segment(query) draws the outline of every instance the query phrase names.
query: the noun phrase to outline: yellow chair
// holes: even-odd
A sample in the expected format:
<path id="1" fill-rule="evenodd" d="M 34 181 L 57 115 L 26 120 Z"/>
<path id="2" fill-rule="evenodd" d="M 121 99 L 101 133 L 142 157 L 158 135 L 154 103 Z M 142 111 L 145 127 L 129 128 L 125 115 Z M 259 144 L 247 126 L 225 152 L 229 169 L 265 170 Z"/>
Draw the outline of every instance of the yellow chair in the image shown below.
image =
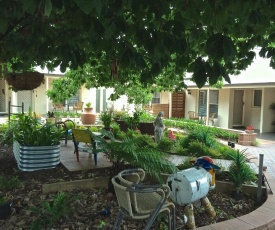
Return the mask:
<path id="1" fill-rule="evenodd" d="M 75 102 L 73 105 L 73 112 L 76 111 L 76 114 L 79 109 L 82 113 L 83 108 L 83 104 L 85 103 L 82 102 Z"/>
<path id="2" fill-rule="evenodd" d="M 92 132 L 88 129 L 82 130 L 84 129 L 72 129 L 72 135 L 75 149 L 74 152 L 76 155 L 78 163 L 79 161 L 79 143 L 81 142 L 87 144 L 87 148 L 88 147 L 91 149 L 94 156 L 94 160 L 96 166 L 97 164 L 97 154 L 98 152 L 102 152 L 105 150 L 103 149 L 98 148 L 98 141 L 93 140 L 92 136 Z"/>

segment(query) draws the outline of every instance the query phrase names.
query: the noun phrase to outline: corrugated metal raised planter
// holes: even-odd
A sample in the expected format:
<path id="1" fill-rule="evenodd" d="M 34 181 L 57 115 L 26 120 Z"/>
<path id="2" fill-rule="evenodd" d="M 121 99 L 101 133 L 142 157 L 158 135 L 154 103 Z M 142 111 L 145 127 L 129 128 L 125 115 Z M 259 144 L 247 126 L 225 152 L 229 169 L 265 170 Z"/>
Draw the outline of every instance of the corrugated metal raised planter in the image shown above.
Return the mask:
<path id="1" fill-rule="evenodd" d="M 13 152 L 17 162 L 19 169 L 23 171 L 33 171 L 42 169 L 53 168 L 57 166 L 60 162 L 60 143 L 59 145 L 51 146 L 21 146 L 16 140 L 13 144 Z"/>

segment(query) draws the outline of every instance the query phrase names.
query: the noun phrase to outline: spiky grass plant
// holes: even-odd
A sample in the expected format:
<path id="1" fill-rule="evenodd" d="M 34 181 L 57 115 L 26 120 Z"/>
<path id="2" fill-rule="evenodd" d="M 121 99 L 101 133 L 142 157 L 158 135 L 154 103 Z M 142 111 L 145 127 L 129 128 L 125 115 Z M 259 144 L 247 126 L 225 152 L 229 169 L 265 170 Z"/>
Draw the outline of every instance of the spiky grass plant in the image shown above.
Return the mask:
<path id="1" fill-rule="evenodd" d="M 245 149 L 241 151 L 237 150 L 238 151 L 232 151 L 228 152 L 228 156 L 232 161 L 231 165 L 229 167 L 229 176 L 231 181 L 235 184 L 236 190 L 237 192 L 241 192 L 243 184 L 248 183 L 256 179 L 256 175 L 255 173 L 246 162 L 247 158 L 247 154 L 245 154 L 246 149 Z"/>
<path id="2" fill-rule="evenodd" d="M 130 165 L 131 167 L 142 168 L 152 177 L 159 181 L 159 182 L 163 182 L 161 176 L 162 173 L 172 173 L 177 171 L 177 167 L 167 159 L 168 155 L 160 150 L 153 148 L 147 145 L 144 145 L 144 141 L 134 136 L 126 137 L 121 140 L 116 140 L 108 131 L 102 130 L 102 134 L 109 137 L 111 139 L 107 140 L 98 136 L 94 136 L 93 138 L 100 142 L 102 147 L 105 151 L 106 156 L 113 162 L 112 169 L 110 173 L 110 178 L 111 178 L 122 170 L 126 168 L 127 165 Z"/>

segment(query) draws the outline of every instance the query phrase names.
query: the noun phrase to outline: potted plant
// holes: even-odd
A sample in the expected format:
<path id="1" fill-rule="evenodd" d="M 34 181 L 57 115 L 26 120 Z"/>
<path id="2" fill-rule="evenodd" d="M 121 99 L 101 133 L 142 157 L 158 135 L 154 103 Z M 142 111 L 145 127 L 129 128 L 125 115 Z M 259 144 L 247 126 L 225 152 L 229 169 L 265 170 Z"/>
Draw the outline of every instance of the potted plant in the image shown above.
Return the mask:
<path id="1" fill-rule="evenodd" d="M 96 118 L 96 114 L 93 114 L 92 112 L 93 110 L 91 102 L 87 102 L 85 105 L 84 110 L 81 115 L 81 119 L 82 123 L 87 125 L 94 124 L 95 124 Z"/>
<path id="2" fill-rule="evenodd" d="M 140 117 L 142 113 L 143 112 L 137 111 L 135 111 L 133 115 L 133 116 L 126 117 L 125 120 L 129 128 L 135 130 L 138 128 L 140 121 Z"/>
<path id="3" fill-rule="evenodd" d="M 138 127 L 141 133 L 143 134 L 154 135 L 154 127 L 153 122 L 155 118 L 149 113 L 147 112 L 143 112 L 140 116 L 140 121 Z"/>
<path id="4" fill-rule="evenodd" d="M 256 176 L 254 172 L 249 166 L 246 162 L 246 154 L 244 154 L 246 150 L 245 148 L 244 150 L 240 151 L 239 150 L 235 151 L 231 151 L 227 154 L 229 158 L 231 158 L 232 162 L 230 166 L 229 167 L 229 177 L 231 181 L 235 184 L 235 189 L 232 193 L 232 197 L 236 200 L 240 200 L 244 198 L 243 197 L 242 188 L 243 184 L 250 182 L 256 179 Z"/>
<path id="5" fill-rule="evenodd" d="M 245 131 L 247 133 L 254 133 L 254 127 L 251 125 L 247 127 Z"/>
<path id="6" fill-rule="evenodd" d="M 34 112 L 33 111 L 32 115 L 37 121 L 37 122 L 41 124 L 42 123 L 41 118 L 42 118 L 41 114 Z"/>
<path id="7" fill-rule="evenodd" d="M 7 197 L 1 197 L 0 195 L 0 220 L 5 219 L 11 214 L 12 210 L 12 202 L 11 200 L 6 198 Z"/>
<path id="8" fill-rule="evenodd" d="M 32 117 L 30 113 L 26 115 L 20 115 L 18 120 L 14 126 L 13 131 L 14 138 L 13 151 L 16 160 L 19 168 L 23 171 L 32 171 L 40 169 L 48 168 L 52 168 L 56 166 L 60 163 L 60 139 L 64 133 L 64 130 L 59 130 L 55 124 L 47 123 L 44 125 L 39 124 L 36 119 Z"/>
<path id="9" fill-rule="evenodd" d="M 101 112 L 99 117 L 102 122 L 104 126 L 104 129 L 108 131 L 111 131 L 111 124 L 113 117 L 113 115 L 111 111 L 107 111 L 107 110 L 103 112 Z"/>
<path id="10" fill-rule="evenodd" d="M 90 106 L 92 105 L 91 102 L 88 102 L 85 104 L 85 108 L 83 108 L 87 111 L 91 111 L 94 109 Z"/>

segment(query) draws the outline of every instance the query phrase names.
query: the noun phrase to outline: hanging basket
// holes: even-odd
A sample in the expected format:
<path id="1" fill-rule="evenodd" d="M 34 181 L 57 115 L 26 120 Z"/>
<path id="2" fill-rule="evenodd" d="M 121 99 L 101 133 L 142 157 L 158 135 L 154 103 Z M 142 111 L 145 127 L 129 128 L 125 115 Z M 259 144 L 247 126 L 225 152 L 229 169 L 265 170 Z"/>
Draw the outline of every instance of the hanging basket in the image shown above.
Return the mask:
<path id="1" fill-rule="evenodd" d="M 44 82 L 44 74 L 42 74 L 38 72 L 26 72 L 24 73 L 9 73 L 5 74 L 5 78 L 7 82 L 11 87 L 14 91 L 32 90 L 40 86 L 42 82 L 43 84 Z"/>

